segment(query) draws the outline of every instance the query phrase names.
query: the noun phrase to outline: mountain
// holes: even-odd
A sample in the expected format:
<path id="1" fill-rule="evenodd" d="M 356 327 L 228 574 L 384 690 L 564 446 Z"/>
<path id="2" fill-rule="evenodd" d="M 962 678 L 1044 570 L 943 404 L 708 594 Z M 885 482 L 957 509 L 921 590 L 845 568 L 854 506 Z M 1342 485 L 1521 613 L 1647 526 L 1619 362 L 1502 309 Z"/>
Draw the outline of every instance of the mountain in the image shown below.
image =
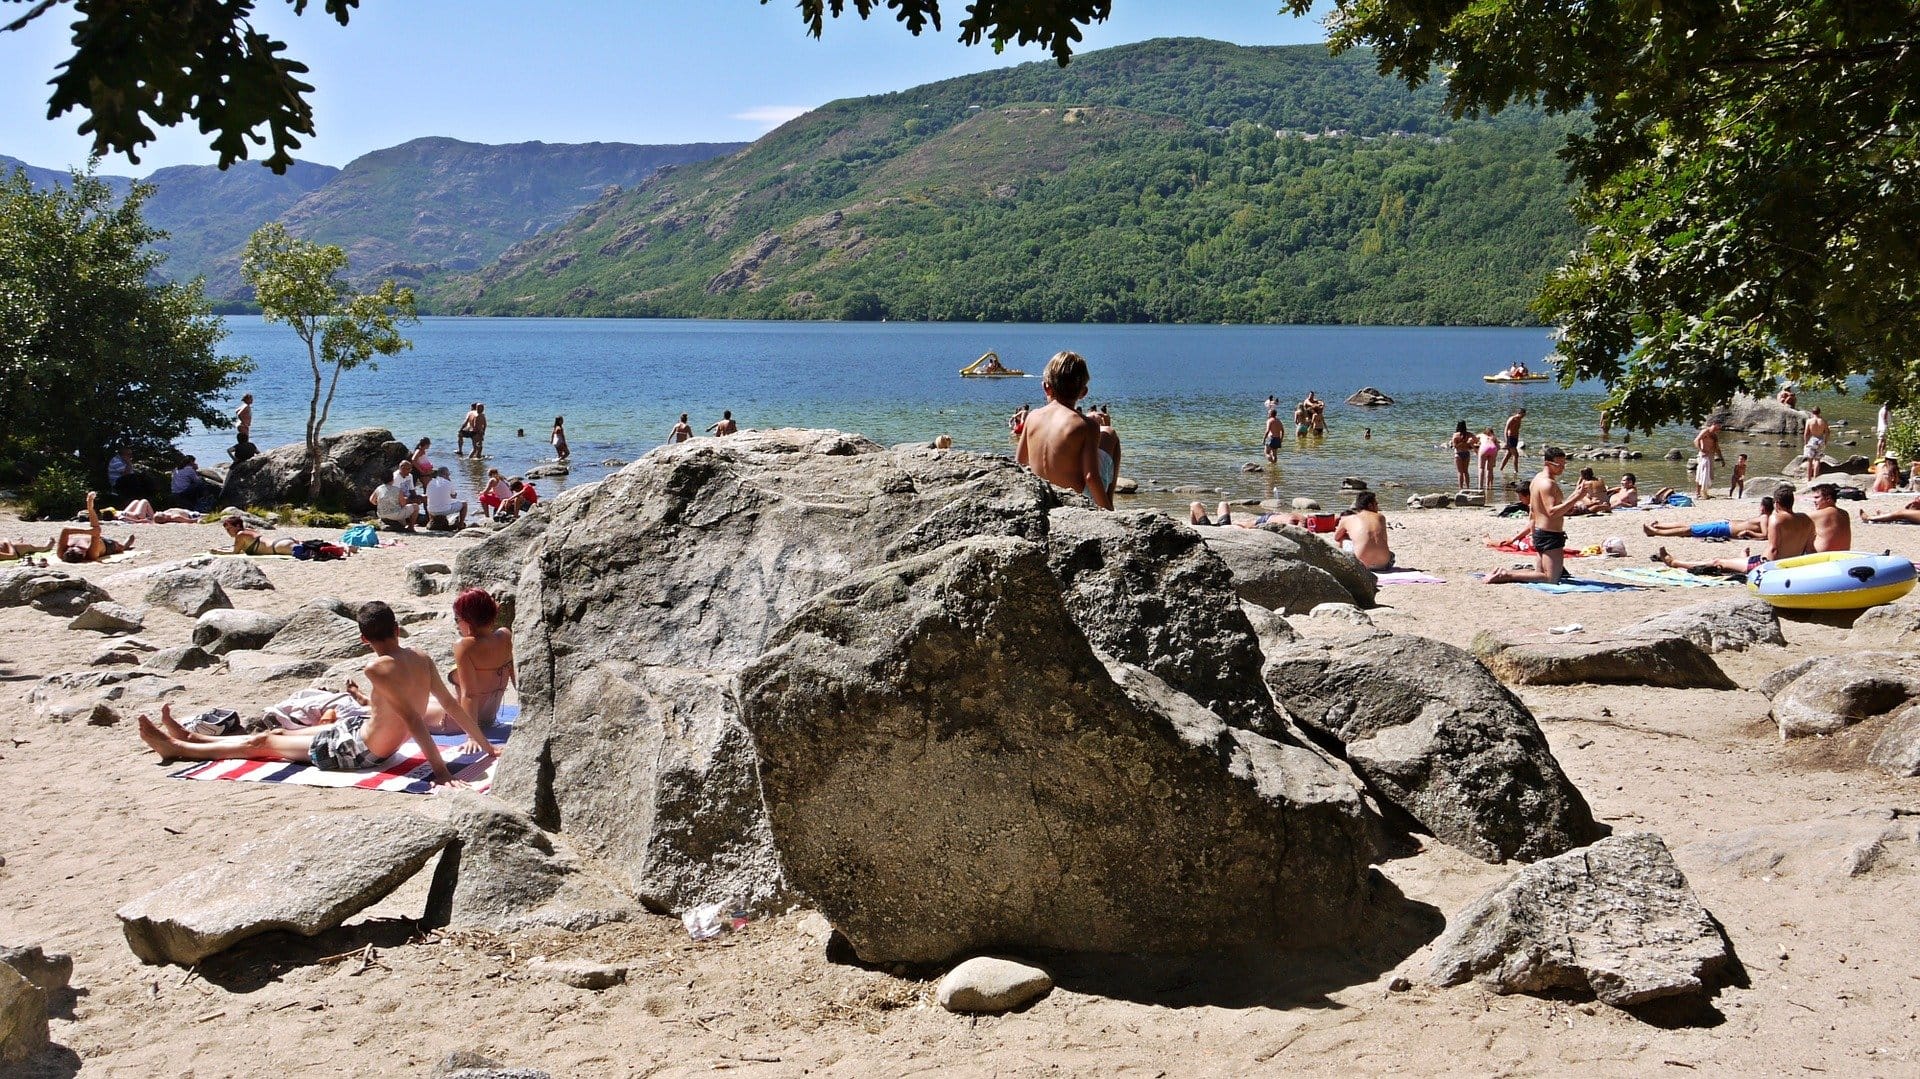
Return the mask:
<path id="1" fill-rule="evenodd" d="M 443 313 L 968 320 L 1524 323 L 1539 280 L 1579 239 L 1555 153 L 1572 122 L 1518 110 L 1489 121 L 1456 121 L 1445 112 L 1441 87 L 1410 88 L 1378 75 L 1365 51 L 1330 57 L 1322 46 L 1252 48 L 1192 39 L 1165 39 L 1083 54 L 1064 70 L 1045 61 L 822 106 L 723 160 L 662 170 L 644 184 L 600 198 L 574 219 L 511 248 L 485 270 L 435 283 L 426 305 Z"/>
<path id="2" fill-rule="evenodd" d="M 357 284 L 392 276 L 416 284 L 436 273 L 484 267 L 509 246 L 564 221 L 615 187 L 636 185 L 662 166 L 699 162 L 740 150 L 745 143 L 637 145 L 615 143 L 482 145 L 445 138 L 423 138 L 358 157 L 343 169 L 297 161 L 283 176 L 244 162 L 224 171 L 208 165 L 159 169 L 147 180 L 155 189 L 146 206 L 148 222 L 171 233 L 159 246 L 169 257 L 161 271 L 175 279 L 205 276 L 209 297 L 232 304 L 246 295 L 239 273 L 239 255 L 250 233 L 269 220 L 284 220 L 293 235 L 344 247 Z M 19 163 L 36 185 L 65 182 L 66 174 L 0 158 L 0 168 Z M 122 195 L 133 181 L 123 177 L 102 177 Z"/>
<path id="3" fill-rule="evenodd" d="M 13 157 L 0 154 L 0 176 L 9 175 L 16 169 L 23 170 L 30 184 L 39 188 L 63 186 L 68 182 L 70 174 L 66 171 L 38 167 Z M 101 175 L 99 179 L 106 183 L 116 197 L 124 197 L 134 181 L 128 177 Z"/>

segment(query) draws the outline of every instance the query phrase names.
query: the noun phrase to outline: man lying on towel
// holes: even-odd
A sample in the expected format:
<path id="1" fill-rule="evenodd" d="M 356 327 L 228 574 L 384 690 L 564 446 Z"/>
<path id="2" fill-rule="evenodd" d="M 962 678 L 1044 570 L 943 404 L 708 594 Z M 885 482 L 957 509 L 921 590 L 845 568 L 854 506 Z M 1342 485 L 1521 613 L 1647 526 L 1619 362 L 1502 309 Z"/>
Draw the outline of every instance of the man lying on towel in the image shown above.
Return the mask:
<path id="1" fill-rule="evenodd" d="M 461 753 L 498 754 L 476 723 L 446 686 L 431 658 L 398 643 L 403 634 L 391 609 L 385 602 L 373 601 L 361 605 L 356 617 L 364 642 L 376 653 L 365 669 L 371 690 L 368 713 L 307 730 L 263 732 L 236 736 L 212 737 L 193 734 L 172 720 L 170 706 L 163 706 L 158 724 L 143 714 L 138 719 L 139 737 L 164 760 L 216 760 L 241 758 L 307 763 L 327 771 L 359 771 L 371 769 L 411 738 L 425 756 L 436 784 L 457 784 L 441 756 L 425 720 L 430 695 L 469 737 Z"/>

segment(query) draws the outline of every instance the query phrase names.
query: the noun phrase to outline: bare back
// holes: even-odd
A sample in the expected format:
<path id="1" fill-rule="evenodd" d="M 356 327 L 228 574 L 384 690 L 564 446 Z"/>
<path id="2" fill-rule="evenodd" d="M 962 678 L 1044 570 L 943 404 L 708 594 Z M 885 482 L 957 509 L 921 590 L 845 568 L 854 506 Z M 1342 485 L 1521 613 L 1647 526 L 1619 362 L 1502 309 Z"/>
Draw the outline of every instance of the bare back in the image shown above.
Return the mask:
<path id="1" fill-rule="evenodd" d="M 417 724 L 423 731 L 430 697 L 450 698 L 450 694 L 431 659 L 419 651 L 401 646 L 368 662 L 365 670 L 370 686 L 370 720 L 363 734 L 370 752 L 383 758 L 391 754 L 413 734 Z"/>
<path id="2" fill-rule="evenodd" d="M 1851 549 L 1851 522 L 1846 512 L 1833 505 L 1827 505 L 1813 510 L 1810 515 L 1814 530 L 1813 549 L 1818 552 L 1845 551 Z"/>
<path id="3" fill-rule="evenodd" d="M 1016 459 L 1043 479 L 1064 489 L 1086 492 L 1105 508 L 1112 508 L 1099 475 L 1098 455 L 1101 433 L 1099 426 L 1073 408 L 1051 401 L 1047 405 L 1029 414 L 1021 431 Z"/>
<path id="4" fill-rule="evenodd" d="M 1359 561 L 1370 569 L 1381 570 L 1391 564 L 1392 558 L 1386 536 L 1386 519 L 1378 510 L 1357 510 L 1342 517 L 1334 533 L 1335 542 L 1344 540 L 1352 542 L 1352 552 Z"/>
<path id="5" fill-rule="evenodd" d="M 1521 414 L 1515 413 L 1506 421 L 1504 432 L 1506 438 L 1510 441 L 1518 437 L 1524 418 Z"/>
<path id="6" fill-rule="evenodd" d="M 1777 509 L 1769 523 L 1766 556 L 1769 561 L 1798 556 L 1813 552 L 1814 524 L 1809 516 L 1794 511 Z"/>

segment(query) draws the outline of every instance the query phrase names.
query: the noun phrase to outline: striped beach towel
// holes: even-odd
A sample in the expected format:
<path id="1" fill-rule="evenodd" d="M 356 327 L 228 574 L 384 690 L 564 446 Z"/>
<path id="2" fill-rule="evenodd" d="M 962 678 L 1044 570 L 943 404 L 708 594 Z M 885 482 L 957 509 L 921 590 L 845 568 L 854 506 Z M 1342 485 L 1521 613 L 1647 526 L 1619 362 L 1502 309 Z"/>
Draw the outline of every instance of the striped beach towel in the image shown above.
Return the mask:
<path id="1" fill-rule="evenodd" d="M 1734 585 L 1740 583 L 1739 579 L 1725 576 L 1698 575 L 1668 566 L 1651 567 L 1625 567 L 1601 571 L 1606 575 L 1638 584 L 1690 588 Z"/>
<path id="2" fill-rule="evenodd" d="M 243 759 L 200 762 L 169 774 L 174 778 L 198 780 L 273 783 L 418 794 L 428 794 L 432 788 L 430 768 L 415 742 L 409 740 L 374 770 L 358 772 L 325 771 L 307 764 Z M 451 774 L 483 793 L 490 788 L 496 757 L 488 758 L 478 754 L 456 755 L 465 738 L 459 734 L 434 736 Z M 502 705 L 496 725 L 487 732 L 495 746 L 503 745 L 510 735 L 518 712 L 517 705 Z"/>

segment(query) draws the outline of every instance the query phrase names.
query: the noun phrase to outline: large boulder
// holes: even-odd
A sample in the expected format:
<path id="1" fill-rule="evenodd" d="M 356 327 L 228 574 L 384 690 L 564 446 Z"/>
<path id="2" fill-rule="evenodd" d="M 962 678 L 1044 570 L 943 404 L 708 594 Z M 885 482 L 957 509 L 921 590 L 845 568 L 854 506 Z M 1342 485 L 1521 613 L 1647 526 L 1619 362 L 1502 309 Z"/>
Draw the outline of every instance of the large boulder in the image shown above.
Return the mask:
<path id="1" fill-rule="evenodd" d="M 1324 542 L 1317 534 L 1289 525 L 1248 529 L 1236 527 L 1195 526 L 1195 530 L 1232 571 L 1235 587 L 1242 599 L 1286 614 L 1305 613 L 1322 603 L 1341 602 L 1366 607 L 1374 604 L 1378 580 L 1356 558 Z"/>
<path id="2" fill-rule="evenodd" d="M 253 558 L 246 556 L 202 554 L 153 566 L 122 572 L 106 578 L 104 583 L 111 588 L 130 587 L 146 588 L 156 579 L 187 570 L 208 572 L 223 589 L 230 591 L 257 590 L 271 590 L 274 586 Z"/>
<path id="3" fill-rule="evenodd" d="M 862 570 L 978 533 L 1043 538 L 1057 497 L 1046 484 L 1009 462 L 963 453 L 884 449 L 867 439 L 835 432 L 776 430 L 660 448 L 599 483 L 568 491 L 544 504 L 547 519 L 531 537 L 517 524 L 459 560 L 460 584 L 523 562 L 517 581 L 516 652 L 523 715 L 497 769 L 493 793 L 620 871 L 633 891 L 653 908 L 676 911 L 715 901 L 769 909 L 789 898 L 761 796 L 753 742 L 739 719 L 732 679 L 813 596 Z M 511 555 L 500 549 L 512 541 L 529 544 Z"/>
<path id="4" fill-rule="evenodd" d="M 1797 435 L 1803 430 L 1810 413 L 1790 407 L 1773 398 L 1756 398 L 1740 393 L 1728 404 L 1708 417 L 1710 422 L 1719 423 L 1725 430 L 1743 433 Z"/>
<path id="5" fill-rule="evenodd" d="M 199 569 L 184 569 L 152 578 L 144 597 L 145 602 L 195 619 L 210 610 L 231 608 L 233 604 L 218 581 L 211 572 Z"/>
<path id="6" fill-rule="evenodd" d="M 1850 650 L 1913 650 L 1920 647 L 1920 605 L 1909 603 L 1895 603 L 1874 607 L 1862 613 L 1853 624 L 1846 641 Z"/>
<path id="7" fill-rule="evenodd" d="M 187 874 L 126 904 L 118 911 L 129 946 L 143 962 L 191 965 L 248 937 L 281 929 L 311 936 L 338 925 L 406 881 L 453 838 L 453 827 L 409 811 L 383 813 L 314 815 L 238 850 L 224 861 Z"/>
<path id="8" fill-rule="evenodd" d="M 1261 678 L 1262 657 L 1254 631 L 1234 592 L 1234 578 L 1226 565 L 1192 530 L 1155 511 L 1108 512 L 1063 506 L 1050 512 L 1046 547 L 1051 570 L 1065 587 L 1065 602 L 1071 617 L 1094 646 L 1113 658 L 1144 668 L 1237 725 L 1269 733 L 1278 723 L 1271 696 Z"/>
<path id="9" fill-rule="evenodd" d="M 525 817 L 483 795 L 454 791 L 444 796 L 451 804 L 450 823 L 456 834 L 437 864 L 423 920 L 430 925 L 477 928 L 510 933 L 539 926 L 578 932 L 608 922 L 627 920 L 632 907 Z"/>
<path id="10" fill-rule="evenodd" d="M 1744 651 L 1757 644 L 1786 645 L 1775 608 L 1754 596 L 1743 591 L 1734 595 L 1661 613 L 1641 620 L 1616 631 L 1615 636 L 1649 639 L 1677 636 L 1684 638 L 1705 652 Z"/>
<path id="11" fill-rule="evenodd" d="M 1346 400 L 1345 404 L 1362 407 L 1377 407 L 1393 405 L 1394 399 L 1374 387 L 1368 386 L 1356 391 Z"/>
<path id="12" fill-rule="evenodd" d="M 46 992 L 10 966 L 0 964 L 0 1065 L 24 1061 L 47 1047 L 50 1039 Z"/>
<path id="13" fill-rule="evenodd" d="M 797 613 L 737 683 L 742 717 L 751 730 L 775 839 L 790 878 L 866 961 L 937 962 L 993 950 L 1154 953 L 1335 944 L 1364 934 L 1377 827 L 1349 771 L 1306 746 L 1235 727 L 1143 669 L 1097 656 L 1071 614 L 1041 546 L 1008 537 L 980 537 L 856 574 Z"/>
<path id="14" fill-rule="evenodd" d="M 329 597 L 321 597 L 318 601 L 309 603 L 296 610 L 273 636 L 265 647 L 279 654 L 317 660 L 330 660 L 351 658 L 368 654 L 370 650 L 362 638 L 356 620 L 336 612 Z"/>
<path id="15" fill-rule="evenodd" d="M 1557 635 L 1538 633 L 1505 634 L 1482 630 L 1472 641 L 1472 652 L 1504 683 L 1524 685 L 1623 684 L 1679 688 L 1735 689 L 1737 685 L 1700 646 L 1683 636 Z"/>
<path id="16" fill-rule="evenodd" d="M 1431 977 L 1443 987 L 1477 979 L 1498 992 L 1546 993 L 1561 990 L 1591 993 L 1606 1004 L 1627 1009 L 1672 996 L 1705 1000 L 1735 965 L 1731 945 L 1679 870 L 1662 840 L 1649 832 L 1615 836 L 1525 868 L 1454 917 L 1432 951 Z"/>
<path id="17" fill-rule="evenodd" d="M 1898 778 L 1912 778 L 1920 775 L 1920 705 L 1909 705 L 1891 718 L 1869 751 L 1869 762 L 1883 771 Z"/>
<path id="18" fill-rule="evenodd" d="M 472 588 L 483 588 L 493 596 L 499 607 L 499 625 L 512 627 L 515 620 L 519 582 L 523 571 L 527 569 L 531 554 L 540 547 L 550 518 L 551 502 L 543 502 L 504 528 L 491 534 L 481 542 L 467 547 L 456 556 L 450 590 L 457 592 Z"/>
<path id="19" fill-rule="evenodd" d="M 1301 725 L 1333 747 L 1388 802 L 1403 809 L 1435 837 L 1487 861 L 1538 860 L 1584 845 L 1603 834 L 1583 797 L 1561 769 L 1537 723 L 1524 705 L 1466 652 L 1454 646 L 1419 637 L 1390 635 L 1329 645 L 1304 642 L 1270 657 L 1265 676 L 1275 695 Z"/>
<path id="20" fill-rule="evenodd" d="M 1811 667 L 1773 697 L 1771 711 L 1783 739 L 1833 734 L 1865 720 L 1895 712 L 1920 697 L 1920 659 L 1908 652 L 1850 652 Z"/>
<path id="21" fill-rule="evenodd" d="M 318 505 L 363 511 L 375 487 L 389 478 L 396 465 L 408 455 L 407 447 L 384 428 L 362 428 L 321 438 L 321 482 Z M 310 503 L 309 473 L 303 444 L 290 444 L 263 453 L 234 466 L 221 489 L 218 501 L 221 505 L 241 507 Z"/>

